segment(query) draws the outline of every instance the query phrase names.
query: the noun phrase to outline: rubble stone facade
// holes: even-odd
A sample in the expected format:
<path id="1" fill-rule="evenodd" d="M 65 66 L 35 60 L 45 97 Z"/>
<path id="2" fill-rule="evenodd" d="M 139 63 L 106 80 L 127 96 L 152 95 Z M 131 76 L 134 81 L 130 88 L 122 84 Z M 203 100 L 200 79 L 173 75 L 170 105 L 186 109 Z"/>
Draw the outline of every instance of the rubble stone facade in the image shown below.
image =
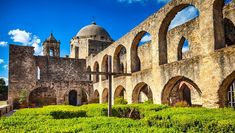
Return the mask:
<path id="1" fill-rule="evenodd" d="M 31 101 L 35 101 L 34 96 L 44 94 L 38 98 L 48 97 L 48 103 L 55 104 L 61 104 L 70 101 L 69 96 L 71 90 L 76 90 L 78 105 L 84 101 L 88 101 L 93 98 L 98 98 L 98 103 L 103 103 L 107 102 L 108 96 L 108 77 L 99 75 L 87 75 L 81 72 L 89 71 L 100 72 L 107 72 L 107 56 L 111 54 L 112 60 L 112 72 L 120 72 L 131 73 L 131 76 L 112 76 L 112 100 L 120 96 L 124 96 L 128 103 L 136 103 L 151 100 L 156 104 L 164 104 L 175 105 L 176 103 L 184 101 L 190 106 L 217 107 L 235 106 L 235 98 L 234 94 L 235 82 L 235 2 L 224 5 L 223 0 L 173 0 L 158 11 L 149 17 L 133 29 L 118 40 L 114 42 L 106 31 L 101 27 L 97 27 L 95 23 L 81 30 L 71 41 L 71 51 L 70 58 L 66 58 L 46 56 L 33 56 L 33 47 L 10 45 L 10 51 L 9 74 L 9 100 L 13 100 L 19 97 L 20 90 L 23 88 L 27 89 L 27 96 L 30 103 L 30 93 L 37 89 L 33 95 Z M 198 17 L 172 29 L 168 30 L 170 24 L 172 20 L 178 12 L 187 7 L 193 5 L 198 9 L 199 13 Z M 139 47 L 138 45 L 141 39 L 147 32 L 151 35 L 151 41 Z M 189 44 L 189 49 L 186 53 L 182 52 L 183 43 L 186 39 Z M 40 70 L 40 79 L 37 79 L 37 66 Z"/>

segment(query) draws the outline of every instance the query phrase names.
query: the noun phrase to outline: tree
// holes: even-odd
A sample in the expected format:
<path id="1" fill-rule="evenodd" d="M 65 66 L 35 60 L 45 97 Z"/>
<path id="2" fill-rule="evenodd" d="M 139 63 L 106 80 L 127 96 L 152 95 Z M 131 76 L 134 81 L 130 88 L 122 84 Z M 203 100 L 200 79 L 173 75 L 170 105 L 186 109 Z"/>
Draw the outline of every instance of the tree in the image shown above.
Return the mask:
<path id="1" fill-rule="evenodd" d="M 6 83 L 3 78 L 0 78 L 0 92 L 1 96 L 0 94 L 0 100 L 7 100 L 8 90 L 8 86 L 6 86 Z"/>

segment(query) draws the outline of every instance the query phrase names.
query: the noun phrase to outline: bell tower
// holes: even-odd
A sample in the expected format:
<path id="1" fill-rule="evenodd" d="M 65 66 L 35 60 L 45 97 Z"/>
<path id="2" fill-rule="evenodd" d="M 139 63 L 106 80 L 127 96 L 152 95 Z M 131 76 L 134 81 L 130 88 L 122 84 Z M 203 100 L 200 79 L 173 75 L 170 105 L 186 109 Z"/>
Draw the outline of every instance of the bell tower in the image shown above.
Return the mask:
<path id="1" fill-rule="evenodd" d="M 43 55 L 46 56 L 60 57 L 60 41 L 57 41 L 53 35 L 52 32 L 49 37 L 43 42 Z"/>

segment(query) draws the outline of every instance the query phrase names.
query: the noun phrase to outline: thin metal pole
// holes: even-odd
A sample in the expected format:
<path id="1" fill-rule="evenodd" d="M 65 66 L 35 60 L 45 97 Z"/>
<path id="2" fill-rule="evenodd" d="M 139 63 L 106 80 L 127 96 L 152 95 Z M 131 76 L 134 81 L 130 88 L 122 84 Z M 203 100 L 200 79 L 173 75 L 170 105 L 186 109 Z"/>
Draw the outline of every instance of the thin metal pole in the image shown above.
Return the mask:
<path id="1" fill-rule="evenodd" d="M 112 75 L 110 74 L 108 74 L 109 85 L 108 98 L 108 117 L 112 116 Z M 108 72 L 111 73 L 112 72 L 111 67 L 112 69 L 112 59 L 110 55 L 108 57 Z"/>

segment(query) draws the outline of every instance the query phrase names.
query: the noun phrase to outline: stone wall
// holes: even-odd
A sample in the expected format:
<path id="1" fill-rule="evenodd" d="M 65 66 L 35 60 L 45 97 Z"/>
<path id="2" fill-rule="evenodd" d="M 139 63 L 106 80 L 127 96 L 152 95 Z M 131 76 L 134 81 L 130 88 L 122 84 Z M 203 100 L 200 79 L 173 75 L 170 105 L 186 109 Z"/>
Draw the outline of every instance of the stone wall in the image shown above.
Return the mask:
<path id="1" fill-rule="evenodd" d="M 127 71 L 132 76 L 127 76 L 113 77 L 112 94 L 114 96 L 115 91 L 118 86 L 123 86 L 126 91 L 126 99 L 132 104 L 134 91 L 138 84 L 146 84 L 150 87 L 153 94 L 153 102 L 158 104 L 169 102 L 170 92 L 178 82 L 187 82 L 189 88 L 190 88 L 192 99 L 192 103 L 196 105 L 199 104 L 205 107 L 219 107 L 221 103 L 219 91 L 222 89 L 225 96 L 226 94 L 226 86 L 225 88 L 221 87 L 224 82 L 229 75 L 231 76 L 235 69 L 234 63 L 235 61 L 234 57 L 235 47 L 232 45 L 226 45 L 226 37 L 230 36 L 230 40 L 234 39 L 233 30 L 228 30 L 224 29 L 224 17 L 228 18 L 232 23 L 229 27 L 234 26 L 234 4 L 233 2 L 223 7 L 223 2 L 219 0 L 206 0 L 202 1 L 194 0 L 173 0 L 157 12 L 152 15 L 115 42 L 95 56 L 87 58 L 87 66 L 94 66 L 95 62 L 101 65 L 103 57 L 108 54 L 114 57 L 115 52 L 122 44 L 126 49 Z M 194 5 L 199 11 L 199 17 L 196 18 L 182 25 L 168 31 L 168 27 L 171 21 L 177 13 L 189 5 Z M 141 50 L 141 48 L 136 51 L 135 46 L 146 31 L 152 36 L 151 44 Z M 182 36 L 189 41 L 189 51 L 182 60 L 178 58 L 179 52 L 179 47 Z M 93 88 L 99 92 L 100 102 L 104 88 L 108 88 L 108 80 L 103 81 L 99 80 L 101 82 L 94 83 Z M 137 62 L 136 53 L 140 53 L 141 70 L 133 72 L 134 64 Z M 229 79 L 235 79 L 234 75 L 233 77 Z M 225 85 L 230 84 L 226 82 Z"/>
<path id="2" fill-rule="evenodd" d="M 10 103 L 17 103 L 21 94 L 25 92 L 26 99 L 26 103 L 31 106 L 34 106 L 35 102 L 38 105 L 59 104 L 63 104 L 68 103 L 68 95 L 71 90 L 75 90 L 78 94 L 77 99 L 77 104 L 81 104 L 89 102 L 89 99 L 92 93 L 92 86 L 88 78 L 88 75 L 84 74 L 84 71 L 86 71 L 86 61 L 83 59 L 76 59 L 55 57 L 45 56 L 34 56 L 34 48 L 32 47 L 24 46 L 10 45 L 9 75 L 9 92 L 8 99 Z M 87 99 L 82 101 L 84 94 Z"/>

